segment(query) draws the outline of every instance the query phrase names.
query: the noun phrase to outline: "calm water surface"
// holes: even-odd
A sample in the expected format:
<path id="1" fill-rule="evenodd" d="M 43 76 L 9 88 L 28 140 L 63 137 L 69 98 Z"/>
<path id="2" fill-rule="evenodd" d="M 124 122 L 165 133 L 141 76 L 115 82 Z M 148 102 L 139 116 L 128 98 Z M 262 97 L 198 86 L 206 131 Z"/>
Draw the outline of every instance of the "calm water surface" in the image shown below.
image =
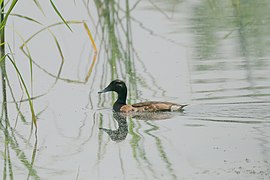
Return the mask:
<path id="1" fill-rule="evenodd" d="M 39 113 L 37 142 L 33 136 L 29 138 L 30 128 L 30 115 L 28 105 L 22 102 L 22 111 L 26 116 L 26 123 L 19 118 L 16 125 L 17 112 L 13 102 L 9 103 L 10 125 L 15 129 L 10 135 L 9 145 L 5 145 L 4 130 L 2 130 L 0 150 L 1 154 L 0 175 L 10 180 L 12 174 L 15 179 L 90 179 L 196 179 L 241 179 L 245 180 L 270 179 L 270 56 L 269 52 L 270 38 L 270 3 L 266 1 L 213 1 L 209 0 L 197 1 L 155 1 L 143 1 L 102 4 L 84 1 L 68 2 L 62 5 L 56 4 L 63 15 L 68 20 L 86 21 L 95 38 L 98 49 L 98 58 L 88 83 L 78 83 L 83 81 L 93 58 L 93 49 L 82 24 L 72 24 L 72 34 L 64 25 L 52 27 L 51 30 L 57 38 L 64 54 L 64 63 L 59 80 L 54 83 L 62 61 L 52 36 L 47 30 L 41 33 L 29 42 L 28 47 L 35 62 L 32 96 L 42 96 L 34 100 L 35 110 Z M 129 88 L 128 102 L 132 103 L 147 100 L 155 100 L 170 101 L 189 104 L 183 113 L 171 113 L 155 114 L 142 118 L 121 117 L 112 113 L 111 106 L 117 95 L 110 93 L 100 95 L 96 93 L 116 77 L 125 80 Z M 11 41 L 17 63 L 30 87 L 29 59 L 17 48 L 23 43 L 20 36 L 25 40 L 43 27 L 23 19 L 15 17 L 10 19 L 6 38 Z M 48 26 L 61 21 L 49 4 L 42 1 L 46 17 L 35 7 L 34 3 L 18 4 L 15 12 L 34 18 Z M 17 99 L 21 98 L 22 93 L 13 69 L 10 65 L 8 70 L 12 88 Z M 3 155 L 8 152 L 10 167 Z"/>

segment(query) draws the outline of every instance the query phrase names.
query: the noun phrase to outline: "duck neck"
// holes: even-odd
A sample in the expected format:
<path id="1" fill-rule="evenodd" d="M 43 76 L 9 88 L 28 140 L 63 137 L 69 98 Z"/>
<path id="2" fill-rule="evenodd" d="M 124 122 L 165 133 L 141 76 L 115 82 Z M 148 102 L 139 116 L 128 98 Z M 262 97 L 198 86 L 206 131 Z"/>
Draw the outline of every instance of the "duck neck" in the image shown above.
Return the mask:
<path id="1" fill-rule="evenodd" d="M 118 98 L 116 102 L 116 103 L 120 104 L 124 104 L 125 106 L 126 102 L 127 92 L 125 91 L 126 92 L 118 93 Z"/>

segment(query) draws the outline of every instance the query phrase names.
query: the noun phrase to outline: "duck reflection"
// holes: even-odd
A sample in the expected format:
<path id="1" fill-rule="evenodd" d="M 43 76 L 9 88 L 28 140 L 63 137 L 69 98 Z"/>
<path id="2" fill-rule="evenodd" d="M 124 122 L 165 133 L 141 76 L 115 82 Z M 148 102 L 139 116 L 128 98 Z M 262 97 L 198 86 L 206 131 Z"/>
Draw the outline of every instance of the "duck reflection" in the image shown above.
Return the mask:
<path id="1" fill-rule="evenodd" d="M 127 117 L 130 117 L 134 119 L 142 120 L 146 121 L 149 120 L 154 121 L 159 120 L 163 120 L 170 119 L 176 116 L 177 115 L 179 115 L 179 112 L 144 112 L 142 113 L 125 113 L 126 118 Z"/>
<path id="2" fill-rule="evenodd" d="M 104 131 L 110 136 L 111 140 L 118 142 L 123 141 L 126 137 L 128 133 L 128 127 L 126 119 L 126 116 L 124 116 L 120 113 L 115 113 L 117 112 L 113 113 L 113 116 L 116 121 L 117 121 L 118 125 L 118 129 L 115 130 L 103 128 L 100 128 L 100 130 Z"/>
<path id="3" fill-rule="evenodd" d="M 169 112 L 155 112 L 135 113 L 124 113 L 114 112 L 113 114 L 113 118 L 117 121 L 118 127 L 119 128 L 115 130 L 104 128 L 100 128 L 100 130 L 104 131 L 110 136 L 111 140 L 118 142 L 123 141 L 126 137 L 128 133 L 128 131 L 127 118 L 138 119 L 136 120 L 152 121 L 161 120 L 170 119 L 177 115 L 179 115 L 179 113 Z"/>

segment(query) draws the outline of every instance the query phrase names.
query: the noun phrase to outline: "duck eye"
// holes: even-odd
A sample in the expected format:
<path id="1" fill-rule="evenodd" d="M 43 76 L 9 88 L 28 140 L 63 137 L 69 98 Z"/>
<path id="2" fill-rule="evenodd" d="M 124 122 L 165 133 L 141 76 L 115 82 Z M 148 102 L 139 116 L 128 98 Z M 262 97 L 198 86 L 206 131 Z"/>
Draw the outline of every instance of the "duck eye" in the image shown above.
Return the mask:
<path id="1" fill-rule="evenodd" d="M 116 84 L 117 87 L 121 88 L 122 86 L 122 84 Z"/>

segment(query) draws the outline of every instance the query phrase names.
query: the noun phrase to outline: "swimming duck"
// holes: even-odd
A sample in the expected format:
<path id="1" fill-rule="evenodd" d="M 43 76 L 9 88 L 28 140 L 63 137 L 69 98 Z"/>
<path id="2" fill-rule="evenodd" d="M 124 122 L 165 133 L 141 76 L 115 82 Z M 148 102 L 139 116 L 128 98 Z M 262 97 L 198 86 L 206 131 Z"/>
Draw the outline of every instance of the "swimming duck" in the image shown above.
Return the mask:
<path id="1" fill-rule="evenodd" d="M 112 91 L 116 92 L 118 94 L 118 98 L 116 102 L 115 102 L 113 106 L 113 110 L 116 112 L 121 112 L 125 113 L 136 112 L 140 113 L 143 112 L 151 112 L 170 111 L 180 111 L 187 105 L 181 105 L 169 102 L 163 102 L 155 101 L 143 102 L 130 105 L 126 104 L 127 92 L 127 88 L 125 82 L 117 79 L 111 82 L 106 88 L 99 92 L 97 93 L 103 93 L 107 92 Z"/>

